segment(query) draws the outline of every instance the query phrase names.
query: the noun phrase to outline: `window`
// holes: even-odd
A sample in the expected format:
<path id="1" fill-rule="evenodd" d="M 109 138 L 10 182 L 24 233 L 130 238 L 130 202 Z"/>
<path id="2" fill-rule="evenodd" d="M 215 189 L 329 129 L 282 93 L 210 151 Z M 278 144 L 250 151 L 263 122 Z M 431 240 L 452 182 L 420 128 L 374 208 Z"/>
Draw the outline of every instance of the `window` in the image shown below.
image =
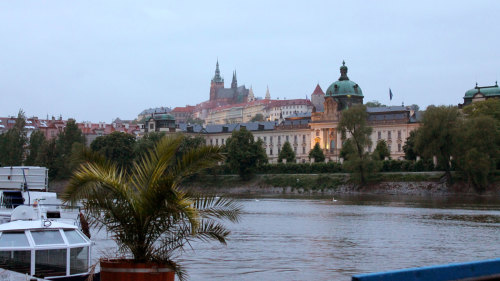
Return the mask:
<path id="1" fill-rule="evenodd" d="M 59 231 L 55 230 L 56 231 L 31 231 L 31 234 L 36 245 L 41 245 L 60 244 L 64 244 L 64 241 Z"/>
<path id="2" fill-rule="evenodd" d="M 294 143 L 297 144 L 297 135 L 295 135 L 294 138 Z"/>
<path id="3" fill-rule="evenodd" d="M 0 247 L 28 247 L 30 246 L 26 236 L 24 232 L 4 232 L 0 237 Z"/>
<path id="4" fill-rule="evenodd" d="M 319 137 L 320 135 L 320 131 L 318 130 L 316 130 L 316 136 Z"/>
<path id="5" fill-rule="evenodd" d="M 289 140 L 289 136 L 287 134 L 286 139 L 287 143 Z"/>
<path id="6" fill-rule="evenodd" d="M 307 153 L 305 151 L 305 147 L 303 145 L 302 150 L 302 154 L 303 154 Z"/>
<path id="7" fill-rule="evenodd" d="M 391 151 L 391 145 L 388 145 L 389 154 Z"/>
<path id="8" fill-rule="evenodd" d="M 278 147 L 278 155 L 280 153 L 281 149 L 282 148 Z"/>
<path id="9" fill-rule="evenodd" d="M 225 139 L 222 139 L 222 145 L 224 145 L 225 141 Z"/>
<path id="10" fill-rule="evenodd" d="M 271 147 L 270 149 L 270 151 L 269 155 L 273 155 L 273 151 Z"/>
<path id="11" fill-rule="evenodd" d="M 294 153 L 297 154 L 297 147 L 294 147 Z"/>
<path id="12" fill-rule="evenodd" d="M 214 140 L 210 139 L 210 145 L 213 145 L 213 141 Z"/>
<path id="13" fill-rule="evenodd" d="M 368 146 L 368 152 L 370 152 L 371 154 L 372 150 L 372 146 Z"/>
<path id="14" fill-rule="evenodd" d="M 218 147 L 218 139 L 216 139 L 216 144 Z"/>
<path id="15" fill-rule="evenodd" d="M 306 135 L 303 135 L 303 139 L 302 142 L 305 143 L 306 141 Z"/>
<path id="16" fill-rule="evenodd" d="M 273 138 L 274 137 L 270 136 L 270 144 L 273 144 Z M 272 153 L 271 152 L 271 154 L 272 154 Z"/>
<path id="17" fill-rule="evenodd" d="M 392 138 L 391 131 L 388 131 L 388 139 L 390 140 Z"/>
<path id="18" fill-rule="evenodd" d="M 401 152 L 401 144 L 398 144 L 398 152 Z"/>
<path id="19" fill-rule="evenodd" d="M 263 138 L 265 143 L 267 141 L 267 137 L 265 136 Z"/>
<path id="20" fill-rule="evenodd" d="M 398 134 L 398 139 L 401 139 L 401 132 L 399 129 Z"/>
<path id="21" fill-rule="evenodd" d="M 278 136 L 278 143 L 282 142 L 281 141 L 281 136 Z"/>
<path id="22" fill-rule="evenodd" d="M 382 132 L 378 131 L 378 140 L 382 139 L 381 138 L 381 133 Z"/>
<path id="23" fill-rule="evenodd" d="M 148 124 L 151 126 L 149 126 L 150 128 L 148 129 L 152 129 L 150 130 L 154 129 L 154 124 L 152 123 Z"/>
<path id="24" fill-rule="evenodd" d="M 52 276 L 66 276 L 66 259 L 67 253 L 66 255 L 67 249 L 52 249 L 50 250 L 35 250 L 35 273 L 42 270 L 45 277 Z"/>

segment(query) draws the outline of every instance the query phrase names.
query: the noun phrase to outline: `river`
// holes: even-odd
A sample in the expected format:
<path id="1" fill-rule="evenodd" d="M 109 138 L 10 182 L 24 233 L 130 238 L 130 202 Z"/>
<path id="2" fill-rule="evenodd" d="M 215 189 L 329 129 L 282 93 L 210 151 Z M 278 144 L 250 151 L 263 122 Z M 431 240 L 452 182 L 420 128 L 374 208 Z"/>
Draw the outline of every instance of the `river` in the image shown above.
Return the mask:
<path id="1" fill-rule="evenodd" d="M 349 280 L 354 274 L 439 264 L 487 259 L 500 257 L 500 199 L 482 198 L 428 198 L 385 196 L 340 196 L 333 201 L 331 197 L 298 197 L 277 197 L 243 198 L 237 199 L 245 209 L 241 221 L 236 224 L 227 224 L 232 232 L 226 246 L 215 243 L 193 243 L 194 250 L 187 250 L 180 258 L 192 280 Z M 112 242 L 101 235 L 97 242 L 95 252 L 99 255 L 109 254 Z"/>

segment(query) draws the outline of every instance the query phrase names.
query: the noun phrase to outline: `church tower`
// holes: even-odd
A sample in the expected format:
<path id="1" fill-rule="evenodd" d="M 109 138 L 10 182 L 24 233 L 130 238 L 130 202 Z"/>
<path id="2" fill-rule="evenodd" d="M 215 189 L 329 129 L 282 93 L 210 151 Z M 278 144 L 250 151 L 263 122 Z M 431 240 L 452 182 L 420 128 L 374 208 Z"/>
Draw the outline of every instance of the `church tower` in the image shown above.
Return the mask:
<path id="1" fill-rule="evenodd" d="M 218 60 L 217 59 L 215 74 L 212 80 L 211 79 L 210 96 L 210 101 L 216 100 L 217 96 L 216 95 L 217 93 L 217 89 L 224 88 L 224 79 L 221 77 L 220 73 Z M 234 80 L 234 75 L 233 78 Z"/>
<path id="2" fill-rule="evenodd" d="M 269 90 L 269 89 L 268 85 L 267 88 L 265 98 L 266 100 L 270 100 L 271 98 Z"/>
<path id="3" fill-rule="evenodd" d="M 236 69 L 233 73 L 232 81 L 231 86 L 232 89 L 236 89 L 237 88 L 237 84 Z"/>

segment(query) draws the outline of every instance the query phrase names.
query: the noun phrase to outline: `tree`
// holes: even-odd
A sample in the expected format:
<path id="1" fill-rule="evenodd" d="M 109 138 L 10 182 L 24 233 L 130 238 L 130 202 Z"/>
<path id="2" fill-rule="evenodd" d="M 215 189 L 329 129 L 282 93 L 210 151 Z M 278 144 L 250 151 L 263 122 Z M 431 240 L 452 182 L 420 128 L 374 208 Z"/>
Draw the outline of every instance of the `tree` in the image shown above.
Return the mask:
<path id="1" fill-rule="evenodd" d="M 454 151 L 454 158 L 457 164 L 457 168 L 462 171 L 469 183 L 475 187 L 477 191 L 481 192 L 485 190 L 489 182 L 489 178 L 495 170 L 499 155 L 499 151 L 500 135 L 494 120 L 491 116 L 485 115 L 480 115 L 477 117 L 470 118 L 464 122 L 458 132 L 456 144 L 456 151 Z"/>
<path id="2" fill-rule="evenodd" d="M 263 143 L 260 139 L 255 143 L 253 135 L 250 131 L 243 127 L 238 131 L 233 131 L 231 137 L 228 138 L 226 142 L 227 158 L 227 162 L 231 168 L 238 172 L 238 173 L 242 179 L 246 180 L 250 179 L 257 167 L 267 162 L 267 156 L 263 147 Z"/>
<path id="3" fill-rule="evenodd" d="M 489 116 L 493 118 L 498 122 L 500 122 L 500 99 L 487 99 L 487 100 L 476 102 L 464 107 L 463 110 L 464 114 L 470 117 Z"/>
<path id="4" fill-rule="evenodd" d="M 263 114 L 259 113 L 258 113 L 249 121 L 253 122 L 257 122 L 264 121 L 264 117 Z"/>
<path id="5" fill-rule="evenodd" d="M 314 159 L 315 164 L 316 163 L 325 161 L 325 156 L 321 148 L 320 147 L 319 143 L 316 143 L 313 148 L 309 153 L 309 159 Z"/>
<path id="6" fill-rule="evenodd" d="M 368 154 L 365 150 L 371 143 L 370 136 L 372 132 L 372 128 L 367 125 L 368 114 L 364 105 L 355 105 L 350 108 L 343 111 L 338 127 L 344 141 L 350 139 L 354 149 L 350 156 L 348 154 L 348 161 L 344 162 L 344 167 L 359 176 L 362 185 L 367 182 L 367 177 L 374 169 L 374 165 Z"/>
<path id="7" fill-rule="evenodd" d="M 405 143 L 403 146 L 403 150 L 405 153 L 405 159 L 408 160 L 416 160 L 417 155 L 416 153 L 415 146 L 415 142 L 416 136 L 418 132 L 418 129 L 417 129 L 410 132 L 409 136 L 405 142 Z"/>
<path id="8" fill-rule="evenodd" d="M 19 110 L 14 126 L 7 131 L 7 132 L 0 136 L 0 164 L 3 166 L 17 166 L 22 165 L 25 154 L 25 146 L 28 140 L 25 130 L 26 118 L 24 112 L 21 110 Z"/>
<path id="9" fill-rule="evenodd" d="M 429 106 L 423 116 L 422 124 L 415 140 L 415 145 L 417 153 L 428 159 L 437 158 L 438 166 L 444 169 L 448 183 L 452 183 L 450 161 L 458 139 L 457 136 L 458 129 L 461 121 L 459 112 L 457 108 L 452 106 Z"/>
<path id="10" fill-rule="evenodd" d="M 25 161 L 25 165 L 30 166 L 38 165 L 37 161 L 36 161 L 39 154 L 42 149 L 43 146 L 46 141 L 45 135 L 40 131 L 36 131 L 31 134 L 29 142 L 28 150 L 29 152 L 27 156 Z"/>
<path id="11" fill-rule="evenodd" d="M 378 141 L 376 146 L 372 154 L 373 159 L 376 160 L 385 160 L 385 158 L 389 158 L 390 156 L 390 152 L 388 148 L 387 144 L 385 140 L 382 139 Z"/>
<path id="12" fill-rule="evenodd" d="M 119 164 L 123 168 L 130 168 L 133 161 L 135 157 L 134 152 L 135 141 L 135 137 L 129 134 L 122 132 L 113 132 L 112 134 L 97 137 L 91 144 L 90 147 L 93 151 L 100 153 L 112 161 Z"/>
<path id="13" fill-rule="evenodd" d="M 220 221 L 226 220 L 238 222 L 242 208 L 232 200 L 210 196 L 201 196 L 184 191 L 179 188 L 182 179 L 192 174 L 213 166 L 224 159 L 218 147 L 204 146 L 186 151 L 180 159 L 175 156 L 183 139 L 182 135 L 163 138 L 152 150 L 145 151 L 138 160 L 134 161 L 134 169 L 128 171 L 121 169 L 119 165 L 92 151 L 86 151 L 85 160 L 74 173 L 62 197 L 67 202 L 73 203 L 82 202 L 87 217 L 91 226 L 100 227 L 104 226 L 111 232 L 120 249 L 127 254 L 132 254 L 134 263 L 150 263 L 154 262 L 170 266 L 175 270 L 180 280 L 185 280 L 184 269 L 175 261 L 176 255 L 195 240 L 207 241 L 214 240 L 224 244 L 230 232 Z"/>
<path id="14" fill-rule="evenodd" d="M 49 179 L 52 180 L 56 178 L 58 170 L 57 167 L 57 160 L 58 158 L 56 148 L 56 139 L 52 139 L 44 142 L 41 147 L 40 151 L 37 156 L 36 161 L 37 165 L 43 166 L 47 168 L 48 170 Z"/>
<path id="15" fill-rule="evenodd" d="M 420 108 L 417 104 L 414 104 L 410 105 L 410 108 L 414 111 L 416 112 L 420 110 Z"/>
<path id="16" fill-rule="evenodd" d="M 137 140 L 134 149 L 134 154 L 137 156 L 141 155 L 143 152 L 154 148 L 154 146 L 167 134 L 164 132 L 150 132 L 148 133 L 147 133 L 141 138 Z"/>
<path id="17" fill-rule="evenodd" d="M 349 156 L 355 153 L 355 149 L 350 139 L 346 139 L 343 143 L 340 152 L 340 157 L 344 159 L 344 161 L 348 160 Z"/>
<path id="18" fill-rule="evenodd" d="M 289 142 L 287 141 L 286 141 L 283 146 L 279 154 L 278 158 L 278 162 L 281 163 L 284 158 L 286 161 L 286 163 L 294 163 L 295 161 L 295 154 Z"/>
<path id="19" fill-rule="evenodd" d="M 387 105 L 382 104 L 378 101 L 374 100 L 372 101 L 370 101 L 366 103 L 365 104 L 366 107 L 387 107 Z"/>
<path id="20" fill-rule="evenodd" d="M 58 136 L 56 140 L 56 154 L 57 156 L 54 167 L 55 171 L 55 176 L 58 178 L 66 178 L 70 176 L 71 172 L 72 152 L 74 151 L 73 147 L 74 143 L 85 144 L 85 140 L 80 129 L 78 127 L 74 119 L 70 119 L 66 124 L 66 126 L 62 132 Z"/>

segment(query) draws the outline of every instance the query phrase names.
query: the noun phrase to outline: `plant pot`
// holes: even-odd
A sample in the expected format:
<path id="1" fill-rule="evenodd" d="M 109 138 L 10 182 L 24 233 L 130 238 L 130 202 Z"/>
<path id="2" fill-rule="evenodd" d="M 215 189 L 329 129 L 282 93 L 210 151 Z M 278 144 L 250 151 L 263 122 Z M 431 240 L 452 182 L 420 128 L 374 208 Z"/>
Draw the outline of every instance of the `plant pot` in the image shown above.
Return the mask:
<path id="1" fill-rule="evenodd" d="M 100 259 L 100 280 L 103 281 L 175 281 L 175 274 L 170 266 L 164 264 L 150 263 L 136 263 L 132 260 L 122 259 Z"/>

